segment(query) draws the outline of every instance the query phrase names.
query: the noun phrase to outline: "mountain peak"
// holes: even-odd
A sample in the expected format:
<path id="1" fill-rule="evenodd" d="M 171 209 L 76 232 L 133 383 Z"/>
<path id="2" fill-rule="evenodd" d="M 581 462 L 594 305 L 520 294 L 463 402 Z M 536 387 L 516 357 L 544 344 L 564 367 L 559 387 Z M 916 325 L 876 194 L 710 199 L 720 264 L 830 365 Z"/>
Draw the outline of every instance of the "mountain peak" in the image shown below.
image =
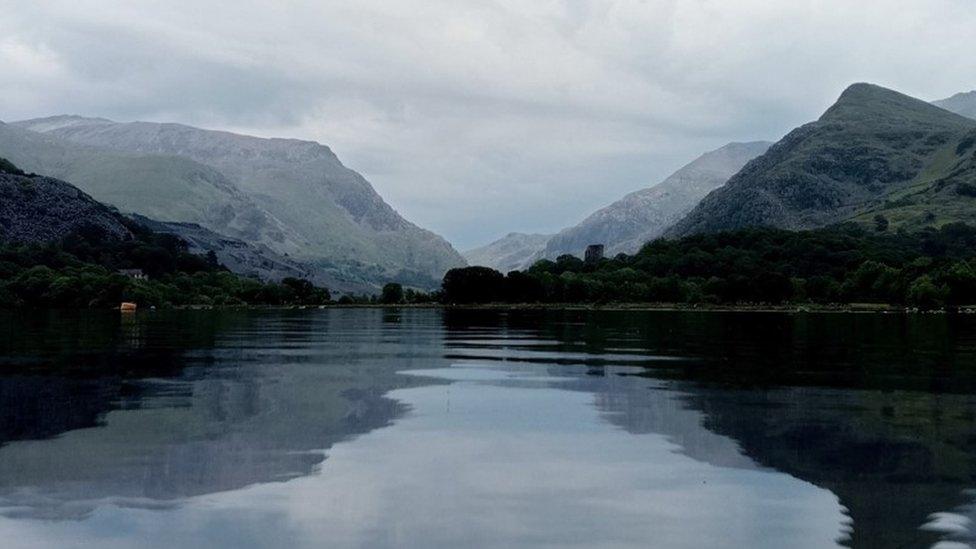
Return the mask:
<path id="1" fill-rule="evenodd" d="M 833 106 L 825 113 L 825 117 L 835 112 L 838 107 L 854 107 L 876 109 L 895 107 L 928 107 L 928 103 L 875 84 L 867 83 L 855 83 L 846 88 L 841 94 Z"/>
<path id="2" fill-rule="evenodd" d="M 932 102 L 935 105 L 944 109 L 969 118 L 976 119 L 976 90 L 973 91 L 958 93 L 946 99 Z"/>
<path id="3" fill-rule="evenodd" d="M 797 128 L 702 201 L 695 210 L 668 231 L 668 237 L 762 225 L 790 229 L 808 229 L 848 220 L 869 221 L 880 212 L 901 208 L 891 216 L 901 225 L 919 227 L 931 223 L 929 211 L 949 212 L 946 203 L 965 210 L 964 198 L 946 178 L 955 176 L 956 165 L 941 156 L 959 148 L 976 126 L 976 122 L 915 98 L 876 85 L 861 83 L 849 86 L 819 120 Z M 961 219 L 968 215 L 954 213 L 942 216 Z"/>
<path id="4" fill-rule="evenodd" d="M 950 125 L 959 127 L 969 125 L 971 121 L 924 101 L 878 85 L 867 83 L 855 83 L 846 88 L 835 103 L 822 116 L 819 120 L 828 122 L 841 121 L 848 123 L 877 122 L 885 120 L 901 124 L 926 122 L 932 124 Z"/>

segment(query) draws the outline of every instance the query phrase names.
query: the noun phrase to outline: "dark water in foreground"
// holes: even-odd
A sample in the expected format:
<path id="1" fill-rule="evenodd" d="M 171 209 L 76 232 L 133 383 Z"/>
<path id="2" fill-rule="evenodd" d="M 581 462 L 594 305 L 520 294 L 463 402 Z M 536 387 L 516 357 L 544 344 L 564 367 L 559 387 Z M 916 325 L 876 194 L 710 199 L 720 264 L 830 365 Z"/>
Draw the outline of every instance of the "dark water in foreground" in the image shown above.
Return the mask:
<path id="1" fill-rule="evenodd" d="M 330 310 L 282 312 L 191 312 L 144 314 L 124 319 L 115 314 L 41 313 L 0 316 L 0 547 L 140 548 L 577 546 L 582 547 L 969 547 L 976 534 L 976 318 L 945 316 L 628 312 L 492 312 Z"/>

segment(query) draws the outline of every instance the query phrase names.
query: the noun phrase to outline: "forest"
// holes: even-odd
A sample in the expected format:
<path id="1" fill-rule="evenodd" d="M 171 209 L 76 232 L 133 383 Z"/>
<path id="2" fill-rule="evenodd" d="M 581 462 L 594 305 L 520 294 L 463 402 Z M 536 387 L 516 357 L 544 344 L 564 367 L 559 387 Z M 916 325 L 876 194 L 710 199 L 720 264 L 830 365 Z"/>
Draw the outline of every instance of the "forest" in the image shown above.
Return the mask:
<path id="1" fill-rule="evenodd" d="M 881 231 L 850 223 L 812 231 L 790 231 L 767 228 L 755 228 L 691 236 L 675 240 L 658 239 L 645 245 L 638 253 L 588 262 L 571 255 L 537 262 L 526 271 L 514 271 L 506 274 L 484 267 L 457 268 L 445 274 L 441 299 L 447 304 L 508 303 L 668 303 L 729 305 L 802 303 L 819 304 L 875 303 L 928 309 L 976 305 L 976 228 L 958 223 L 914 233 Z"/>
<path id="2" fill-rule="evenodd" d="M 0 308 L 29 307 L 62 308 L 115 308 L 123 301 L 135 302 L 140 306 L 169 307 L 191 305 L 233 306 L 238 305 L 320 305 L 332 300 L 329 291 L 304 280 L 286 278 L 279 283 L 266 283 L 235 275 L 219 265 L 214 255 L 202 256 L 189 253 L 185 242 L 176 236 L 152 232 L 129 220 L 129 228 L 136 238 L 125 240 L 107 239 L 97 229 L 81 230 L 57 243 L 0 243 Z M 136 268 L 146 276 L 137 279 L 122 272 Z"/>

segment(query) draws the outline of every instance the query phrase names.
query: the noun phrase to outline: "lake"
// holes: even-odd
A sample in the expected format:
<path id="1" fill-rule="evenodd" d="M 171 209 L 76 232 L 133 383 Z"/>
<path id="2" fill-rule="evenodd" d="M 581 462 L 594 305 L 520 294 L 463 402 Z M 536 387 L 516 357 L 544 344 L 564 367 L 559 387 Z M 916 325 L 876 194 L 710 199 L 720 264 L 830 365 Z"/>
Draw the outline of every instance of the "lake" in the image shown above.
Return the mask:
<path id="1" fill-rule="evenodd" d="M 525 547 L 651 547 L 672 548 L 971 547 L 976 538 L 976 316 L 954 315 L 330 309 L 302 311 L 197 311 L 138 313 L 24 312 L 0 314 L 0 539 L 4 548 Z"/>

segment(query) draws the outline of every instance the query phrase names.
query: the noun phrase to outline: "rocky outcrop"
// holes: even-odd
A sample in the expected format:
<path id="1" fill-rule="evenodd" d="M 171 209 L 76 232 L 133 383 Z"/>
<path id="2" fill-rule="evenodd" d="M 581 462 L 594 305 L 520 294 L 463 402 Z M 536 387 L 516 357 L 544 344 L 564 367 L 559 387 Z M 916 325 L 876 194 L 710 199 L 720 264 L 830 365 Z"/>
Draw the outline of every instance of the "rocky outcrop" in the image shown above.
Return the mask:
<path id="1" fill-rule="evenodd" d="M 58 241 L 70 235 L 83 231 L 94 231 L 102 238 L 123 240 L 133 236 L 120 214 L 96 201 L 91 197 L 69 184 L 52 178 L 33 175 L 24 175 L 10 163 L 0 161 L 0 241 L 37 243 Z"/>

